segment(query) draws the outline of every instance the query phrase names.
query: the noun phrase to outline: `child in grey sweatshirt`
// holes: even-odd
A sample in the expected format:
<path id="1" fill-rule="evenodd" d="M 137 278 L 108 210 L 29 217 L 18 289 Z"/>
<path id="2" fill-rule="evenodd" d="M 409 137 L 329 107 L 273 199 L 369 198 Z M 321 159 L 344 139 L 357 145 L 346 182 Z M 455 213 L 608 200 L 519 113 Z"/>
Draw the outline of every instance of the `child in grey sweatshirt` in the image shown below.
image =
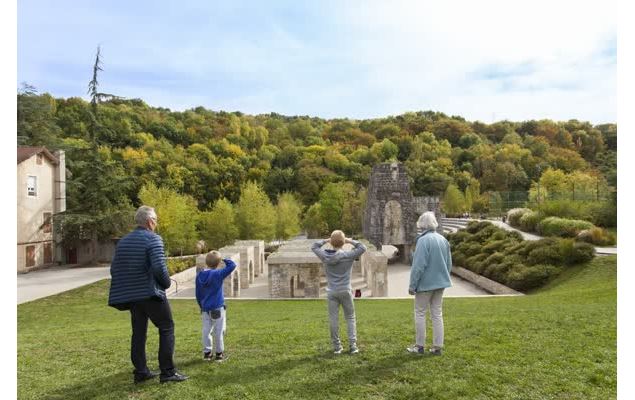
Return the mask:
<path id="1" fill-rule="evenodd" d="M 320 259 L 324 265 L 328 283 L 327 289 L 328 307 L 330 323 L 330 332 L 335 354 L 339 354 L 343 351 L 339 335 L 339 308 L 341 304 L 347 324 L 347 330 L 351 355 L 359 352 L 357 345 L 356 328 L 356 320 L 351 283 L 351 273 L 353 261 L 366 251 L 366 247 L 361 243 L 346 237 L 340 229 L 332 232 L 330 239 L 321 240 L 313 244 L 311 249 Z M 355 247 L 349 251 L 342 250 L 342 246 L 348 242 Z M 333 249 L 322 249 L 322 245 L 330 243 Z"/>

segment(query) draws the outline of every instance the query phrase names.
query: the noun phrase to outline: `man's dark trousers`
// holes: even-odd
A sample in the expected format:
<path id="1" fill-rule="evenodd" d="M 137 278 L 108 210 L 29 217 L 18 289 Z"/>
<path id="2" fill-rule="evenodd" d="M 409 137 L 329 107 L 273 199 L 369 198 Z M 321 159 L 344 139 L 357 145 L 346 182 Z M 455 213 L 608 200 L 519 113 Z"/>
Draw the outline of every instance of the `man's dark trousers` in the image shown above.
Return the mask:
<path id="1" fill-rule="evenodd" d="M 168 300 L 151 299 L 132 303 L 130 308 L 132 329 L 131 350 L 131 359 L 135 369 L 134 374 L 139 377 L 144 376 L 150 373 L 147 367 L 145 350 L 147 334 L 148 320 L 149 318 L 158 329 L 159 335 L 159 366 L 161 370 L 161 376 L 167 377 L 173 375 L 175 371 L 173 361 L 174 345 L 175 347 L 174 326 L 171 310 Z"/>

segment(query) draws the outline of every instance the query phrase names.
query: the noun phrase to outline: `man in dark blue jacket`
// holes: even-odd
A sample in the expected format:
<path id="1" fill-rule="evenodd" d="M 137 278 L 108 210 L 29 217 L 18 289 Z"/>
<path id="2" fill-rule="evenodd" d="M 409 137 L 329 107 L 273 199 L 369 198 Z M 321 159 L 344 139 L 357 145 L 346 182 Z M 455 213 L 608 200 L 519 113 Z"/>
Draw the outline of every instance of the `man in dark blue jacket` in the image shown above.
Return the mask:
<path id="1" fill-rule="evenodd" d="M 162 238 L 154 232 L 157 225 L 157 216 L 155 210 L 148 206 L 140 206 L 134 217 L 138 227 L 118 242 L 112 262 L 110 271 L 112 277 L 108 304 L 120 310 L 130 310 L 132 330 L 131 349 L 131 359 L 134 366 L 134 382 L 139 383 L 156 377 L 157 373 L 152 372 L 147 368 L 145 349 L 147 334 L 148 318 L 159 329 L 159 364 L 161 371 L 160 382 L 179 382 L 189 378 L 177 372 L 173 362 L 174 344 L 174 324 L 169 303 L 164 290 L 169 288 L 171 283 L 167 269 Z"/>

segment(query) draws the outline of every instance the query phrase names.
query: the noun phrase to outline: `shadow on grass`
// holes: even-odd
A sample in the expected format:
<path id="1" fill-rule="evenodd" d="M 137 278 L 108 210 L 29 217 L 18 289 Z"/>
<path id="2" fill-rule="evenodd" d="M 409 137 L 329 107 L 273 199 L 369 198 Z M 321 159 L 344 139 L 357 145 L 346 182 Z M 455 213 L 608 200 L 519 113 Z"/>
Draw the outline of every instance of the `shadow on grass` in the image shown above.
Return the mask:
<path id="1" fill-rule="evenodd" d="M 339 358 L 348 357 L 358 358 L 355 365 L 339 365 L 336 372 L 331 369 L 327 377 L 313 379 L 308 382 L 290 384 L 287 389 L 292 393 L 304 394 L 309 393 L 322 393 L 326 386 L 338 392 L 347 390 L 362 381 L 373 384 L 386 379 L 394 379 L 393 374 L 384 372 L 401 367 L 408 362 L 424 362 L 431 357 L 400 354 L 377 360 L 369 360 L 360 355 L 351 356 L 347 355 L 335 356 L 330 353 L 317 353 L 313 355 L 296 358 L 279 359 L 274 362 L 245 367 L 238 364 L 228 368 L 222 368 L 223 365 L 238 363 L 239 359 L 230 359 L 220 365 L 201 360 L 197 357 L 177 364 L 178 370 L 190 376 L 189 380 L 178 385 L 187 385 L 200 386 L 202 382 L 209 381 L 209 373 L 213 374 L 216 387 L 253 384 L 272 378 L 272 374 L 283 376 L 285 372 L 308 364 L 327 367 L 326 364 Z M 144 392 L 152 392 L 156 394 L 164 388 L 175 387 L 174 385 L 160 385 L 158 379 L 134 385 L 131 367 L 126 367 L 126 371 L 105 375 L 77 384 L 65 386 L 46 394 L 46 399 L 84 399 L 100 397 L 105 398 L 127 398 L 136 394 L 142 397 Z M 333 382 L 337 382 L 337 387 L 333 387 Z"/>
<path id="2" fill-rule="evenodd" d="M 177 371 L 190 376 L 189 380 L 178 385 L 185 385 L 192 383 L 197 386 L 209 381 L 208 374 L 213 373 L 216 379 L 222 376 L 222 380 L 217 381 L 216 386 L 223 386 L 235 384 L 245 384 L 254 383 L 264 379 L 271 379 L 271 374 L 262 371 L 273 371 L 277 374 L 282 374 L 299 366 L 314 362 L 318 363 L 322 360 L 334 358 L 331 354 L 318 354 L 311 356 L 286 359 L 267 364 L 259 364 L 253 367 L 221 368 L 236 362 L 240 359 L 231 357 L 222 364 L 204 361 L 197 357 L 177 364 Z M 117 398 L 129 398 L 132 393 L 138 393 L 157 390 L 152 385 L 159 385 L 159 378 L 139 384 L 133 384 L 132 366 L 127 366 L 125 371 L 100 377 L 77 384 L 65 386 L 48 393 L 44 398 L 49 399 L 86 399 L 98 397 Z M 169 384 L 161 387 L 171 387 L 176 384 Z"/>

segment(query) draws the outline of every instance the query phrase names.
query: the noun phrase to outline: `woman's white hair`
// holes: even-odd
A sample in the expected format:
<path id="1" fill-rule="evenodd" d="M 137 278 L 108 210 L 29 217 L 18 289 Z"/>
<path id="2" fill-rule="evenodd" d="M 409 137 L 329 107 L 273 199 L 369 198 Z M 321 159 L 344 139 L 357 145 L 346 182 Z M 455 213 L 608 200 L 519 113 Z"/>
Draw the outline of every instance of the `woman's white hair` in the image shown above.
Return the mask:
<path id="1" fill-rule="evenodd" d="M 156 219 L 156 214 L 155 209 L 149 206 L 143 205 L 136 210 L 135 217 L 135 221 L 138 226 L 144 227 L 149 219 Z"/>
<path id="2" fill-rule="evenodd" d="M 429 211 L 422 214 L 419 218 L 416 224 L 418 228 L 424 231 L 429 230 L 436 230 L 438 226 L 438 223 L 434 213 L 435 212 Z"/>

